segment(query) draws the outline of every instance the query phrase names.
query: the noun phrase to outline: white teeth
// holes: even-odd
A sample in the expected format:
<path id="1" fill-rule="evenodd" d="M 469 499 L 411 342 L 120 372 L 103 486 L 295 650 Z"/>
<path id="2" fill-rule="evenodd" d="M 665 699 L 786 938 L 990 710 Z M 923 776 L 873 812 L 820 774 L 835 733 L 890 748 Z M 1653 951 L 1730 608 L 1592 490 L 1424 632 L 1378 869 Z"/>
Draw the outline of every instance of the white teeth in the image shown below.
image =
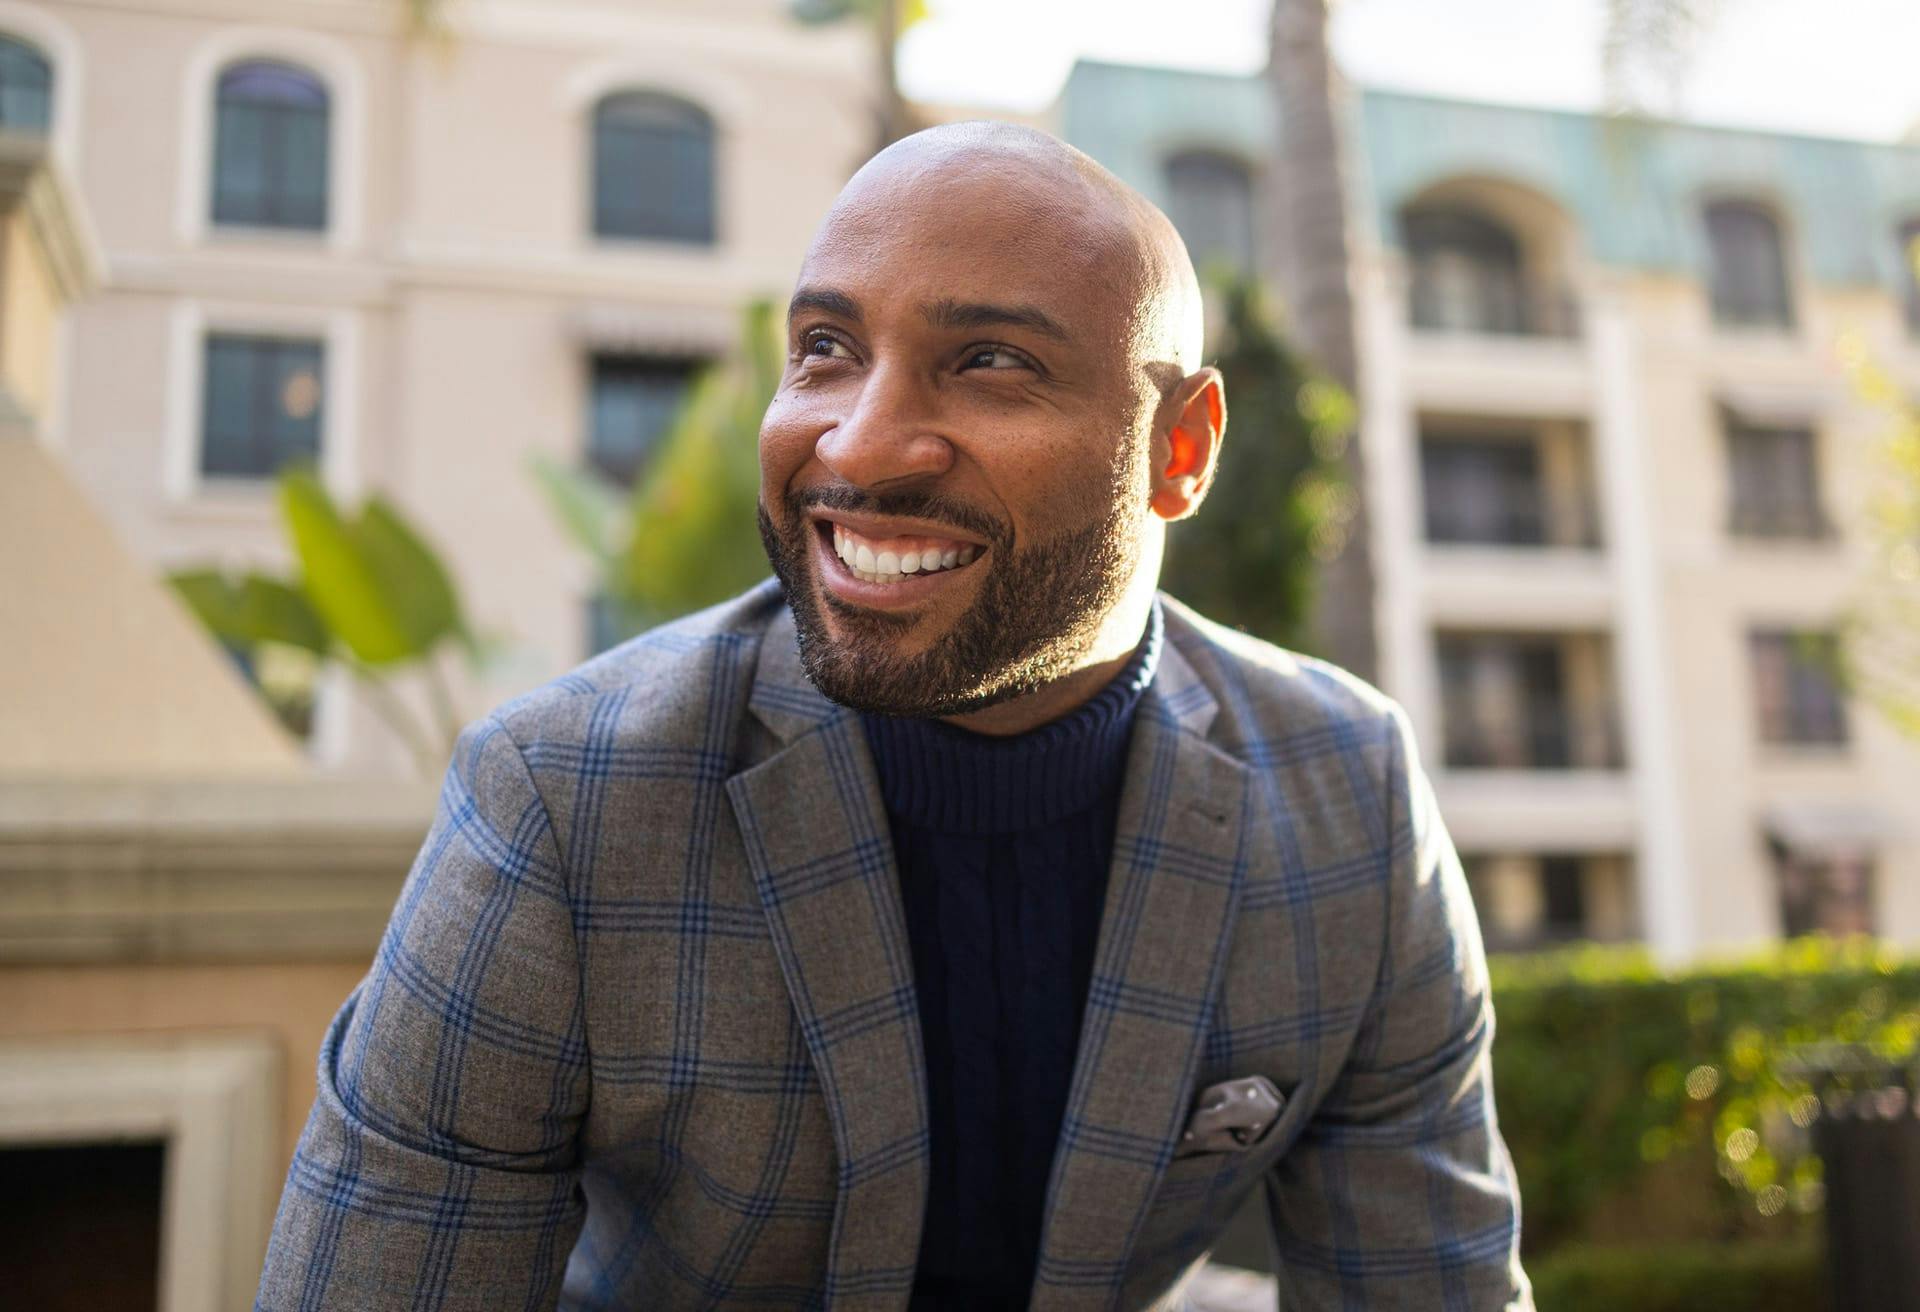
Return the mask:
<path id="1" fill-rule="evenodd" d="M 905 576 L 955 568 L 969 563 L 978 555 L 979 547 L 970 544 L 942 550 L 927 548 L 911 551 L 876 550 L 839 525 L 834 523 L 832 536 L 835 553 L 856 577 L 875 583 L 896 583 Z"/>

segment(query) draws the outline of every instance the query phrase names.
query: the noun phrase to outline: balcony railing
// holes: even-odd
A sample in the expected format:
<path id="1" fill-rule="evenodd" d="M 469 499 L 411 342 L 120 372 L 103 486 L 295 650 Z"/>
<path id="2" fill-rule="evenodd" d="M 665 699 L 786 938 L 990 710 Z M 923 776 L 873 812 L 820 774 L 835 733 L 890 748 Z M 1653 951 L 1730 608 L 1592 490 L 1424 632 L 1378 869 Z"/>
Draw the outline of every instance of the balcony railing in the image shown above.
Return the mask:
<path id="1" fill-rule="evenodd" d="M 1425 268 L 1416 266 L 1409 290 L 1411 326 L 1423 332 L 1569 339 L 1580 334 L 1576 300 L 1569 292 L 1502 269 L 1463 270 L 1458 264 L 1438 264 Z"/>
<path id="2" fill-rule="evenodd" d="M 1444 761 L 1449 768 L 1541 770 L 1620 769 L 1624 758 L 1612 711 L 1602 708 L 1580 709 L 1540 707 L 1508 717 L 1450 715 L 1444 730 Z"/>

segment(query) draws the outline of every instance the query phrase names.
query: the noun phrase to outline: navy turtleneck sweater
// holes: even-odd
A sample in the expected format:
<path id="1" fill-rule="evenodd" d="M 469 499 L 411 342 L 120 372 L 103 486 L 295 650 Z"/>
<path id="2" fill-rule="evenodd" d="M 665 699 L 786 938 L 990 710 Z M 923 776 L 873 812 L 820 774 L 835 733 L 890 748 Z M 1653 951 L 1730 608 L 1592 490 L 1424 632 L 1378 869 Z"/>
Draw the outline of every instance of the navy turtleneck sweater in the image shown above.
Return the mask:
<path id="1" fill-rule="evenodd" d="M 1121 674 L 1076 712 L 1021 736 L 989 738 L 937 721 L 862 715 L 876 765 L 900 875 L 926 1057 L 931 1161 L 927 1207 L 911 1308 L 917 1310 L 1025 1308 L 1037 1261 L 1048 1176 L 1065 1111 L 1097 939 L 1133 713 L 1156 668 L 1163 624 L 1156 605 L 1145 640 Z"/>

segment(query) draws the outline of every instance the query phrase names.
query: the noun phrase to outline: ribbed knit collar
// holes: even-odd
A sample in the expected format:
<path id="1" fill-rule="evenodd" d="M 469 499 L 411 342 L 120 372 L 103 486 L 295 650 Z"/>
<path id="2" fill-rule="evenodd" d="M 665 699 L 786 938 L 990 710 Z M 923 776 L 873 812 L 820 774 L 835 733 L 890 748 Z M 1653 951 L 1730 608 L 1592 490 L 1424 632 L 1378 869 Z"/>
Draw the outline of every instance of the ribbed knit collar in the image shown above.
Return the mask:
<path id="1" fill-rule="evenodd" d="M 1157 668 L 1164 622 L 1156 600 L 1142 643 L 1122 671 L 1092 699 L 1061 719 L 1016 736 L 986 736 L 936 720 L 862 714 L 861 718 L 874 759 L 884 803 L 892 819 L 942 833 L 980 835 L 1011 833 L 1046 826 L 1084 810 L 1121 785 L 1133 715 Z"/>

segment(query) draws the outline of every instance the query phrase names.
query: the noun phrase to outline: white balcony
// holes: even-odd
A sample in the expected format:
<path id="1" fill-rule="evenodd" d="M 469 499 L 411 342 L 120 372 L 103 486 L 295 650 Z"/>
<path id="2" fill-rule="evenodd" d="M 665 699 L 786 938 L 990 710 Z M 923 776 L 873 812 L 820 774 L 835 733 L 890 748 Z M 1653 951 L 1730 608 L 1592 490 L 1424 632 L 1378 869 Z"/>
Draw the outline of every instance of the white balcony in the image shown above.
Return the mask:
<path id="1" fill-rule="evenodd" d="M 1639 838 L 1630 774 L 1623 770 L 1440 770 L 1434 771 L 1434 786 L 1442 813 L 1457 849 L 1477 851 L 1617 852 L 1634 850 Z"/>
<path id="2" fill-rule="evenodd" d="M 1614 618 L 1617 585 L 1604 553 L 1593 549 L 1550 547 L 1510 547 L 1483 545 L 1425 544 L 1420 569 L 1426 613 L 1435 625 L 1464 628 L 1567 629 L 1607 628 Z"/>
<path id="3" fill-rule="evenodd" d="M 1415 410 L 1529 418 L 1544 416 L 1585 417 L 1592 411 L 1596 385 L 1589 349 L 1577 338 L 1459 333 L 1432 333 L 1415 330 L 1406 335 L 1404 385 L 1406 398 Z"/>

